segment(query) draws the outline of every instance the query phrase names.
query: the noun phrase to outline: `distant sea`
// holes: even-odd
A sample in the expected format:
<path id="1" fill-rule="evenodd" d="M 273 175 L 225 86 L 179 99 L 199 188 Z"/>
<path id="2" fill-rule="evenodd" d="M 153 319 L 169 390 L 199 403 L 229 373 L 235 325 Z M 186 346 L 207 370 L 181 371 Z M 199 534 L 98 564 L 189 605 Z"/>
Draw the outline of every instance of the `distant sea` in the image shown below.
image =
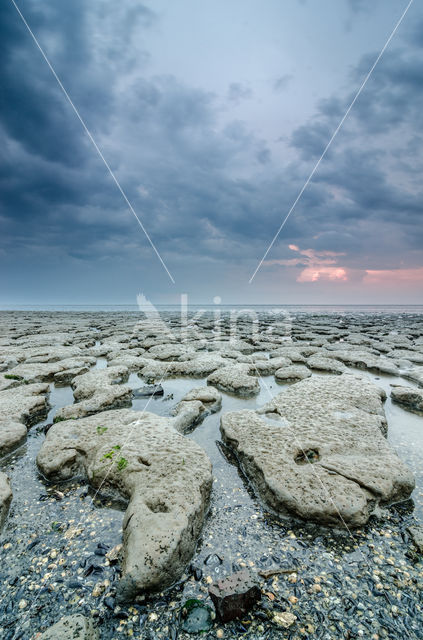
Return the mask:
<path id="1" fill-rule="evenodd" d="M 285 305 L 277 304 L 255 305 L 247 304 L 243 305 L 235 304 L 194 304 L 188 306 L 188 312 L 197 312 L 202 310 L 212 312 L 218 310 L 224 313 L 232 310 L 251 309 L 257 312 L 269 312 L 284 311 L 289 313 L 320 314 L 398 314 L 423 314 L 423 304 L 419 305 L 302 305 Z M 57 304 L 53 305 L 0 305 L 0 311 L 23 311 L 78 312 L 141 312 L 136 304 L 103 304 L 99 305 L 85 304 L 74 305 L 70 304 Z M 174 304 L 159 304 L 154 305 L 158 312 L 180 312 L 180 305 Z"/>

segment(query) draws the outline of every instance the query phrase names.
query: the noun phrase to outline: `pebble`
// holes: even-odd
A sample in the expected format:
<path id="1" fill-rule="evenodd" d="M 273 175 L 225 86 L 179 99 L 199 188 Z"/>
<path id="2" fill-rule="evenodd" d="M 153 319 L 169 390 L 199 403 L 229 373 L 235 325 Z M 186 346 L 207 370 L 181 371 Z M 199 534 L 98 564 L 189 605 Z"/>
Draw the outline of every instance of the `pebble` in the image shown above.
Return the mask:
<path id="1" fill-rule="evenodd" d="M 274 612 L 272 619 L 275 624 L 284 628 L 288 628 L 295 623 L 297 619 L 295 615 L 289 612 Z"/>

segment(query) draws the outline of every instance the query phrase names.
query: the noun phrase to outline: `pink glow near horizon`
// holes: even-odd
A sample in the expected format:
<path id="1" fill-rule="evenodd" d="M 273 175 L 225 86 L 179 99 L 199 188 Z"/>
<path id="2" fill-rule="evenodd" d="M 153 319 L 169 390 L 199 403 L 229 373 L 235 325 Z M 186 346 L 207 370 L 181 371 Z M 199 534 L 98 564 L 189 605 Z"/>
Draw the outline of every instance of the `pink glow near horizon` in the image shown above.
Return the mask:
<path id="1" fill-rule="evenodd" d="M 423 267 L 417 267 L 419 268 L 382 270 L 367 270 L 362 280 L 364 284 L 383 286 L 393 286 L 397 285 L 406 286 L 411 286 L 419 283 L 423 285 Z"/>
<path id="2" fill-rule="evenodd" d="M 345 281 L 348 279 L 346 269 L 337 265 L 337 257 L 345 255 L 344 253 L 338 253 L 330 251 L 317 251 L 310 249 L 301 250 L 297 245 L 291 244 L 289 249 L 300 254 L 301 257 L 284 260 L 278 260 L 268 261 L 264 264 L 278 264 L 282 266 L 305 266 L 297 278 L 297 282 L 315 282 L 319 280 L 340 281 Z"/>
<path id="3" fill-rule="evenodd" d="M 423 267 L 378 270 L 370 269 L 351 269 L 338 263 L 338 258 L 346 254 L 329 251 L 316 251 L 312 249 L 301 250 L 297 245 L 290 244 L 289 249 L 299 254 L 298 257 L 282 260 L 270 260 L 265 262 L 266 265 L 278 265 L 288 267 L 303 267 L 300 273 L 295 280 L 301 283 L 323 281 L 342 282 L 355 281 L 368 286 L 389 287 L 389 288 L 414 286 L 419 283 L 423 285 Z"/>
<path id="4" fill-rule="evenodd" d="M 317 267 L 319 268 L 308 267 L 303 270 L 300 275 L 297 279 L 298 282 L 313 282 L 317 281 L 321 279 L 336 280 L 348 281 L 347 273 L 345 269 L 341 267 Z"/>

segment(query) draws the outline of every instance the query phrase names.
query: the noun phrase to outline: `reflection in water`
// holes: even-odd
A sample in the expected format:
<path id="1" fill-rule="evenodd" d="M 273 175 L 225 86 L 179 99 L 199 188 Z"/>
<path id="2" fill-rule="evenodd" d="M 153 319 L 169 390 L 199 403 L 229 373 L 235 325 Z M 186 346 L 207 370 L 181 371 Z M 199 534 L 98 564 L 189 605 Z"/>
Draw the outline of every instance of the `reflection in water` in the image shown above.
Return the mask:
<path id="1" fill-rule="evenodd" d="M 400 385 L 405 387 L 416 388 L 417 384 L 399 377 L 391 376 L 384 374 L 375 375 L 368 372 L 359 372 L 366 378 L 370 379 L 384 390 L 387 396 L 384 407 L 388 425 L 387 439 L 400 457 L 407 463 L 415 475 L 416 483 L 416 488 L 412 495 L 415 505 L 415 516 L 423 519 L 423 416 L 418 413 L 407 410 L 392 401 L 390 396 L 391 390 L 391 385 Z"/>
<path id="2" fill-rule="evenodd" d="M 198 443 L 207 453 L 213 465 L 214 482 L 210 511 L 192 564 L 214 579 L 253 562 L 256 567 L 267 568 L 286 564 L 319 575 L 336 576 L 342 586 L 346 578 L 356 581 L 351 588 L 363 584 L 363 594 L 367 594 L 367 575 L 370 571 L 366 558 L 373 558 L 370 542 L 379 550 L 386 544 L 386 556 L 398 553 L 398 563 L 402 562 L 402 548 L 391 549 L 391 540 L 371 524 L 353 539 L 347 531 L 340 532 L 291 520 L 283 521 L 271 514 L 260 502 L 232 459 L 216 444 L 220 439 L 220 412 L 207 417 L 188 437 Z M 95 550 L 99 542 L 111 546 L 121 541 L 122 513 L 106 502 L 106 510 L 93 503 L 88 488 L 81 488 L 76 481 L 68 490 L 58 487 L 66 494 L 63 500 L 54 499 L 53 487 L 44 482 L 37 471 L 35 458 L 44 438 L 43 425 L 50 423 L 59 408 L 73 403 L 72 388 L 51 386 L 50 399 L 51 407 L 47 419 L 29 431 L 27 443 L 17 451 L 2 460 L 1 465 L 10 474 L 14 495 L 10 515 L 3 537 L 15 543 L 8 551 L 8 561 L 4 581 L 10 581 L 16 572 L 28 573 L 32 557 L 27 548 L 29 542 L 39 540 L 33 553 L 43 558 L 47 548 L 59 548 L 67 564 L 53 571 L 56 593 L 39 599 L 49 614 L 52 623 L 63 598 L 69 614 L 82 597 L 71 585 L 78 579 L 86 589 L 84 597 L 90 611 L 99 605 L 90 595 L 94 584 L 100 579 L 111 578 L 111 573 L 86 575 L 95 561 Z M 353 369 L 355 373 L 372 380 L 384 388 L 388 396 L 385 407 L 388 424 L 388 439 L 416 475 L 417 487 L 413 495 L 417 516 L 423 513 L 421 461 L 423 457 L 422 417 L 404 410 L 390 401 L 390 384 L 414 385 L 399 378 L 375 375 Z M 168 417 L 173 408 L 191 388 L 206 385 L 206 379 L 171 378 L 163 381 L 164 395 L 159 397 L 133 399 L 132 410 L 145 410 Z M 222 393 L 222 412 L 257 408 L 291 385 L 278 385 L 271 375 L 260 380 L 260 392 L 256 397 L 242 398 Z M 203 597 L 203 583 L 189 580 L 178 595 L 172 593 L 172 599 L 180 599 L 178 606 L 189 597 Z M 82 532 L 71 539 L 51 529 L 61 523 L 71 531 L 81 522 Z M 145 386 L 145 381 L 133 372 L 126 383 L 133 389 Z M 107 358 L 98 358 L 95 368 L 106 368 Z M 112 638 L 113 625 L 103 629 L 105 638 Z M 383 521 L 378 529 L 395 527 L 395 523 Z M 356 562 L 362 562 L 362 571 L 350 567 Z M 293 587 L 289 583 L 287 594 L 292 594 Z M 374 602 L 365 606 L 370 610 L 374 609 Z M 354 551 L 358 544 L 361 552 Z"/>

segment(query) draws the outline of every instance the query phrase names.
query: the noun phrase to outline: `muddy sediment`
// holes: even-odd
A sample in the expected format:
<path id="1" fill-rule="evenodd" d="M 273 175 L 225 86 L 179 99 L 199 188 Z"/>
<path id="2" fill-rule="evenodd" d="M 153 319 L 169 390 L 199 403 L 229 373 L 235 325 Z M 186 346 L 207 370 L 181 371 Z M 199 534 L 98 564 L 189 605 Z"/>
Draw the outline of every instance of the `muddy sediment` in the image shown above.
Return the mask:
<path id="1" fill-rule="evenodd" d="M 14 498 L 8 499 L 0 545 L 0 637 L 32 639 L 65 616 L 82 614 L 103 638 L 189 638 L 183 627 L 184 604 L 192 597 L 212 606 L 208 593 L 211 582 L 247 567 L 257 575 L 262 593 L 261 602 L 245 618 L 225 624 L 215 618 L 204 637 L 214 637 L 288 638 L 420 638 L 422 633 L 422 599 L 423 571 L 420 551 L 409 531 L 423 523 L 423 417 L 415 400 L 399 403 L 396 387 L 405 399 L 418 397 L 423 377 L 423 316 L 416 314 L 296 314 L 282 321 L 262 311 L 256 324 L 238 321 L 235 335 L 229 317 L 221 316 L 217 325 L 213 314 L 191 319 L 181 332 L 179 316 L 168 311 L 160 324 L 133 313 L 98 313 L 0 312 L 0 435 L 4 436 L 0 470 L 9 479 Z M 358 423 L 364 438 L 370 439 L 367 429 L 378 429 L 375 448 L 381 437 L 380 456 L 355 444 L 356 461 L 348 472 L 367 464 L 366 509 L 356 522 L 316 517 L 316 509 L 281 509 L 260 490 L 259 474 L 253 475 L 229 436 L 223 442 L 220 427 L 230 415 L 255 414 L 262 429 L 282 429 L 298 420 L 296 434 L 309 418 L 316 420 L 311 403 L 295 413 L 295 401 L 301 405 L 301 388 L 310 400 L 310 389 L 335 387 L 350 376 L 362 389 L 381 388 L 386 399 L 376 410 L 358 399 L 352 409 L 345 391 L 345 413 L 337 400 L 332 423 L 342 423 L 341 438 Z M 192 505 L 196 524 L 189 537 L 183 531 L 183 500 L 167 505 L 163 488 L 153 505 L 143 485 L 135 483 L 137 455 L 147 483 L 150 460 L 140 454 L 142 437 L 114 443 L 106 415 L 148 412 L 160 424 L 164 461 L 166 453 L 166 428 L 172 429 L 172 439 L 187 439 L 187 455 L 179 454 L 178 463 L 158 468 L 169 495 L 187 495 L 175 491 L 191 473 L 189 448 L 204 455 L 203 470 L 211 463 L 213 477 L 210 495 L 194 499 L 196 488 L 192 481 Z M 183 552 L 179 562 L 169 561 L 168 579 L 155 591 L 141 583 L 124 598 L 119 597 L 125 560 L 125 533 L 132 486 L 139 486 L 137 515 L 145 508 L 153 521 L 170 521 L 174 504 Z M 324 466 L 323 456 L 327 441 L 314 443 L 310 430 L 294 457 L 298 473 L 321 466 L 332 490 L 342 465 L 334 434 L 331 443 L 332 469 Z M 71 473 L 51 475 L 36 460 L 60 432 L 70 437 L 74 431 L 80 439 Z M 105 463 L 114 467 L 108 483 L 93 481 L 91 468 Z M 130 391 L 160 384 L 164 394 L 145 397 Z M 94 425 L 92 438 L 86 439 L 85 423 Z M 386 500 L 383 492 L 389 483 L 383 474 L 394 482 Z M 277 421 L 268 407 L 273 402 L 278 412 Z M 142 529 L 142 518 L 133 524 L 136 531 Z M 286 630 L 281 627 L 283 619 L 291 622 Z M 286 390 L 293 399 L 284 404 Z"/>

